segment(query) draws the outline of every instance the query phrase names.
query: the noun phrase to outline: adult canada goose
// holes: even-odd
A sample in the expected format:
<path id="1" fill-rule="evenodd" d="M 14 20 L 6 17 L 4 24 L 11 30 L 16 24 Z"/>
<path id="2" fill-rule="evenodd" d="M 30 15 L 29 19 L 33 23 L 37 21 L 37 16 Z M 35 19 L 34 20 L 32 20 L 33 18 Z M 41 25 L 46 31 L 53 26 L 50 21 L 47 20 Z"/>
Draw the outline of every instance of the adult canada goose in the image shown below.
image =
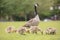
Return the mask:
<path id="1" fill-rule="evenodd" d="M 40 21 L 39 16 L 37 12 L 37 8 L 38 4 L 35 4 L 34 7 L 35 13 L 34 11 L 35 17 L 26 22 L 27 23 L 23 26 L 25 27 L 36 26 L 38 26 L 39 22 Z"/>

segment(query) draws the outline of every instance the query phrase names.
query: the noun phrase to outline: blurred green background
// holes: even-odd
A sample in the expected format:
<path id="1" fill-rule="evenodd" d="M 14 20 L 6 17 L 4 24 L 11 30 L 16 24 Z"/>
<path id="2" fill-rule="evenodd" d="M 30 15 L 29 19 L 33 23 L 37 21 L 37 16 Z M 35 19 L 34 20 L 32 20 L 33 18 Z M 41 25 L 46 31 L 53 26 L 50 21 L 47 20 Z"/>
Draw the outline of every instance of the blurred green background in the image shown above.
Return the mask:
<path id="1" fill-rule="evenodd" d="M 57 15 L 57 20 L 60 20 L 60 0 L 0 0 L 0 22 L 1 20 L 4 21 L 25 21 L 29 20 L 29 19 L 34 17 L 34 4 L 36 3 L 40 4 L 39 5 L 37 8 L 38 13 L 41 20 L 45 20 L 43 19 L 48 18 L 50 19 L 52 16 Z"/>

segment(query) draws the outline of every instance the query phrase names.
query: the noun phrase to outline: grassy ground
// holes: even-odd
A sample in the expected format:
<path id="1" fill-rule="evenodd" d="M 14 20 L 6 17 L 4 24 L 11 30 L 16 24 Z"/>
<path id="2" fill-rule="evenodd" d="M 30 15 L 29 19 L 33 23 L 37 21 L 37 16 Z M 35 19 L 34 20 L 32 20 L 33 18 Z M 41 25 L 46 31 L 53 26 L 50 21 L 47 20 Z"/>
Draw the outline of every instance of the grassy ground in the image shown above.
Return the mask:
<path id="1" fill-rule="evenodd" d="M 5 28 L 11 25 L 15 27 L 15 28 L 19 28 L 17 27 L 21 26 L 25 24 L 25 22 L 0 22 L 0 40 L 60 40 L 60 21 L 56 21 L 44 22 L 41 21 L 39 25 L 40 28 L 42 28 L 42 30 L 46 30 L 47 27 L 52 27 L 56 28 L 57 32 L 56 31 L 56 35 L 49 35 L 43 34 L 43 36 L 40 32 L 37 34 L 27 34 L 26 32 L 26 35 L 22 35 L 15 33 L 10 33 L 10 34 L 5 32 Z"/>

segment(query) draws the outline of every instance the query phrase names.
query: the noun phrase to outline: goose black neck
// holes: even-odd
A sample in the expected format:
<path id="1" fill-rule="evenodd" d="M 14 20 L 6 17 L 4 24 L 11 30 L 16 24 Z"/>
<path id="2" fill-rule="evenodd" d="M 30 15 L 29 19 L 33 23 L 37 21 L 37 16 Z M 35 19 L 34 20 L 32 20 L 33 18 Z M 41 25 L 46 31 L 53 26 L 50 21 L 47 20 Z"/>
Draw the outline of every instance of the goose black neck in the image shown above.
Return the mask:
<path id="1" fill-rule="evenodd" d="M 37 8 L 34 4 L 35 14 L 36 16 L 37 14 Z"/>

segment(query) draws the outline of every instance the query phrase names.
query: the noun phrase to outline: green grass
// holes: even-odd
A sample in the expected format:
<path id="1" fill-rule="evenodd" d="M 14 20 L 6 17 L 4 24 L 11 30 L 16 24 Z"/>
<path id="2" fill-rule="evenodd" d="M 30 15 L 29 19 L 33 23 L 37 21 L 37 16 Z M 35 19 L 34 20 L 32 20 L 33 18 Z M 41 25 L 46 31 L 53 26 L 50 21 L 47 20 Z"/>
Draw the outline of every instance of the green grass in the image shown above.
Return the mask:
<path id="1" fill-rule="evenodd" d="M 25 24 L 25 22 L 0 22 L 0 40 L 60 40 L 60 21 L 53 21 L 45 22 L 41 21 L 39 25 L 39 26 L 42 30 L 46 30 L 46 28 L 51 27 L 52 27 L 56 28 L 57 32 L 56 31 L 56 35 L 49 35 L 43 34 L 43 36 L 40 32 L 37 34 L 30 34 L 26 33 L 26 35 L 22 35 L 15 33 L 10 33 L 10 34 L 5 32 L 5 28 L 11 25 L 12 27 L 13 25 L 16 29 L 21 26 Z"/>

